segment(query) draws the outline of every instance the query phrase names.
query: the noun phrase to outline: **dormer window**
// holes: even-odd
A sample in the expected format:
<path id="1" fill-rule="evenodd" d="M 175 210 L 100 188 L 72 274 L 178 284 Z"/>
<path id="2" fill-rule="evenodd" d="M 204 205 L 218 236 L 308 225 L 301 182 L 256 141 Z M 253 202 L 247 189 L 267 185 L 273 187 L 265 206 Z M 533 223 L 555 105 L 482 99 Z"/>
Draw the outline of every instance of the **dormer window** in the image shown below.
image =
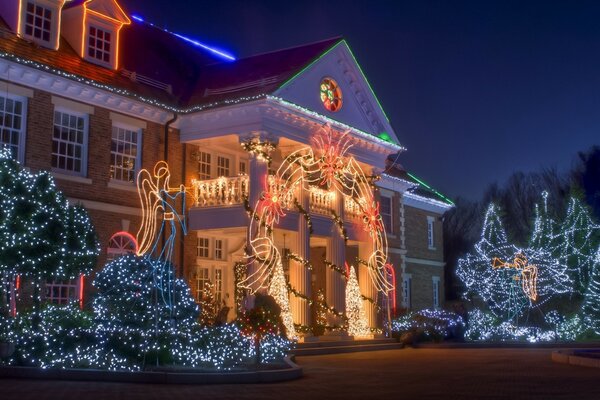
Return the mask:
<path id="1" fill-rule="evenodd" d="M 53 14 L 51 9 L 42 6 L 29 1 L 27 1 L 26 10 L 24 32 L 24 36 L 27 37 L 40 40 L 45 42 L 50 43 L 52 27 L 52 20 Z"/>
<path id="2" fill-rule="evenodd" d="M 88 48 L 87 52 L 88 56 L 96 60 L 109 64 L 111 63 L 111 45 L 112 37 L 111 33 L 103 29 L 92 26 L 91 25 L 89 29 L 88 44 Z"/>
<path id="3" fill-rule="evenodd" d="M 62 14 L 63 36 L 82 58 L 92 63 L 115 70 L 119 69 L 119 34 L 123 26 L 130 24 L 130 20 L 120 7 L 116 0 L 87 0 L 67 3 Z"/>

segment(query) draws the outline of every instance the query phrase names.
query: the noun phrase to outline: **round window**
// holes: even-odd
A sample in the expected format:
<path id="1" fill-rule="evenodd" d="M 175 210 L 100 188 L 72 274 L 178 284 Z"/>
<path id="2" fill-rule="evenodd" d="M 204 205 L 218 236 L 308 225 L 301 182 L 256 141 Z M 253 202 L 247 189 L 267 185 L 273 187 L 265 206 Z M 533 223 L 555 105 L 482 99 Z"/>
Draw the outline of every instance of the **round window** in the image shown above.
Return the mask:
<path id="1" fill-rule="evenodd" d="M 342 92 L 338 85 L 336 81 L 331 78 L 324 78 L 320 85 L 320 98 L 323 105 L 328 111 L 335 112 L 340 110 L 342 106 Z"/>

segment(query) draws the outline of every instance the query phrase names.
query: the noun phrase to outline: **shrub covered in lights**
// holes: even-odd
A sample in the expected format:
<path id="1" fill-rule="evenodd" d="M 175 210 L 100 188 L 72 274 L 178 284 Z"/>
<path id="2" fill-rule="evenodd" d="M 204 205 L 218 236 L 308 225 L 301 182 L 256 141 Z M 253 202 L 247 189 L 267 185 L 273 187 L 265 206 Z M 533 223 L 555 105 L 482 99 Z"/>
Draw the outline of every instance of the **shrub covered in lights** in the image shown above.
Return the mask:
<path id="1" fill-rule="evenodd" d="M 571 340 L 600 334 L 600 225 L 593 221 L 590 213 L 581 200 L 574 197 L 569 200 L 564 218 L 553 217 L 559 214 L 548 209 L 548 194 L 543 192 L 541 204 L 536 205 L 533 231 L 526 247 L 519 247 L 510 241 L 501 221 L 500 212 L 492 203 L 487 210 L 481 238 L 474 250 L 459 261 L 457 275 L 466 288 L 465 297 L 476 308 L 469 314 L 466 338 L 472 340 L 519 340 L 532 342 L 548 340 Z"/>
<path id="2" fill-rule="evenodd" d="M 426 309 L 414 312 L 410 312 L 392 321 L 392 333 L 396 336 L 410 335 L 412 340 L 429 340 L 440 341 L 444 339 L 455 338 L 462 338 L 462 332 L 464 328 L 464 322 L 461 316 L 452 312 L 439 310 Z"/>

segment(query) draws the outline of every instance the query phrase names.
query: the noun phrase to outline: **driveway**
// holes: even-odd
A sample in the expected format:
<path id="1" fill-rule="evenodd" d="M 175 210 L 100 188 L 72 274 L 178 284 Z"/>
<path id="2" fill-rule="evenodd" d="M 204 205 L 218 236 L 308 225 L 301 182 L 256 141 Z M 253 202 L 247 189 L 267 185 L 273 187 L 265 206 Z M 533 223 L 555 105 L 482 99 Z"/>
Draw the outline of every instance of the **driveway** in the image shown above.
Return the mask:
<path id="1" fill-rule="evenodd" d="M 509 399 L 600 399 L 600 369 L 589 368 L 553 363 L 550 358 L 552 349 L 403 349 L 383 351 L 297 358 L 297 362 L 304 367 L 304 378 L 295 381 L 273 384 L 193 386 L 189 385 L 152 385 L 94 382 L 39 381 L 31 380 L 0 380 L 0 399 L 38 400 L 47 399 L 109 400 L 128 399 L 274 399 L 283 400 L 294 399 L 309 400 L 332 399 Z"/>

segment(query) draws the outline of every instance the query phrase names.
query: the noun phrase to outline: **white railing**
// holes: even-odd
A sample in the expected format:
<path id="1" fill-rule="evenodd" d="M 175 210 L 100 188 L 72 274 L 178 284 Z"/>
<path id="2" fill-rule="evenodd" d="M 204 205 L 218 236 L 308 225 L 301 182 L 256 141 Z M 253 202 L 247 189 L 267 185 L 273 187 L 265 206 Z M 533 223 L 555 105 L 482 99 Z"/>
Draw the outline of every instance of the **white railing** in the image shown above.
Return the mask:
<path id="1" fill-rule="evenodd" d="M 309 201 L 310 211 L 316 213 L 320 214 L 331 215 L 331 211 L 334 206 L 335 194 L 336 193 L 315 188 L 311 188 Z"/>
<path id="2" fill-rule="evenodd" d="M 200 207 L 209 206 L 224 206 L 243 203 L 243 199 L 248 196 L 249 188 L 249 183 L 248 176 L 241 176 L 237 177 L 222 177 L 211 180 L 192 180 L 192 184 L 195 198 L 195 205 Z"/>
<path id="3" fill-rule="evenodd" d="M 279 197 L 279 203 L 283 209 L 291 210 L 295 209 L 294 201 L 296 188 L 289 189 L 287 186 L 288 182 L 284 180 L 280 180 L 275 178 L 274 176 L 270 175 L 268 179 L 269 189 L 270 193 L 276 193 Z"/>
<path id="4" fill-rule="evenodd" d="M 345 197 L 344 200 L 344 205 L 345 217 L 348 219 L 356 219 L 361 217 L 362 213 L 359 205 L 356 200 L 350 197 Z"/>

